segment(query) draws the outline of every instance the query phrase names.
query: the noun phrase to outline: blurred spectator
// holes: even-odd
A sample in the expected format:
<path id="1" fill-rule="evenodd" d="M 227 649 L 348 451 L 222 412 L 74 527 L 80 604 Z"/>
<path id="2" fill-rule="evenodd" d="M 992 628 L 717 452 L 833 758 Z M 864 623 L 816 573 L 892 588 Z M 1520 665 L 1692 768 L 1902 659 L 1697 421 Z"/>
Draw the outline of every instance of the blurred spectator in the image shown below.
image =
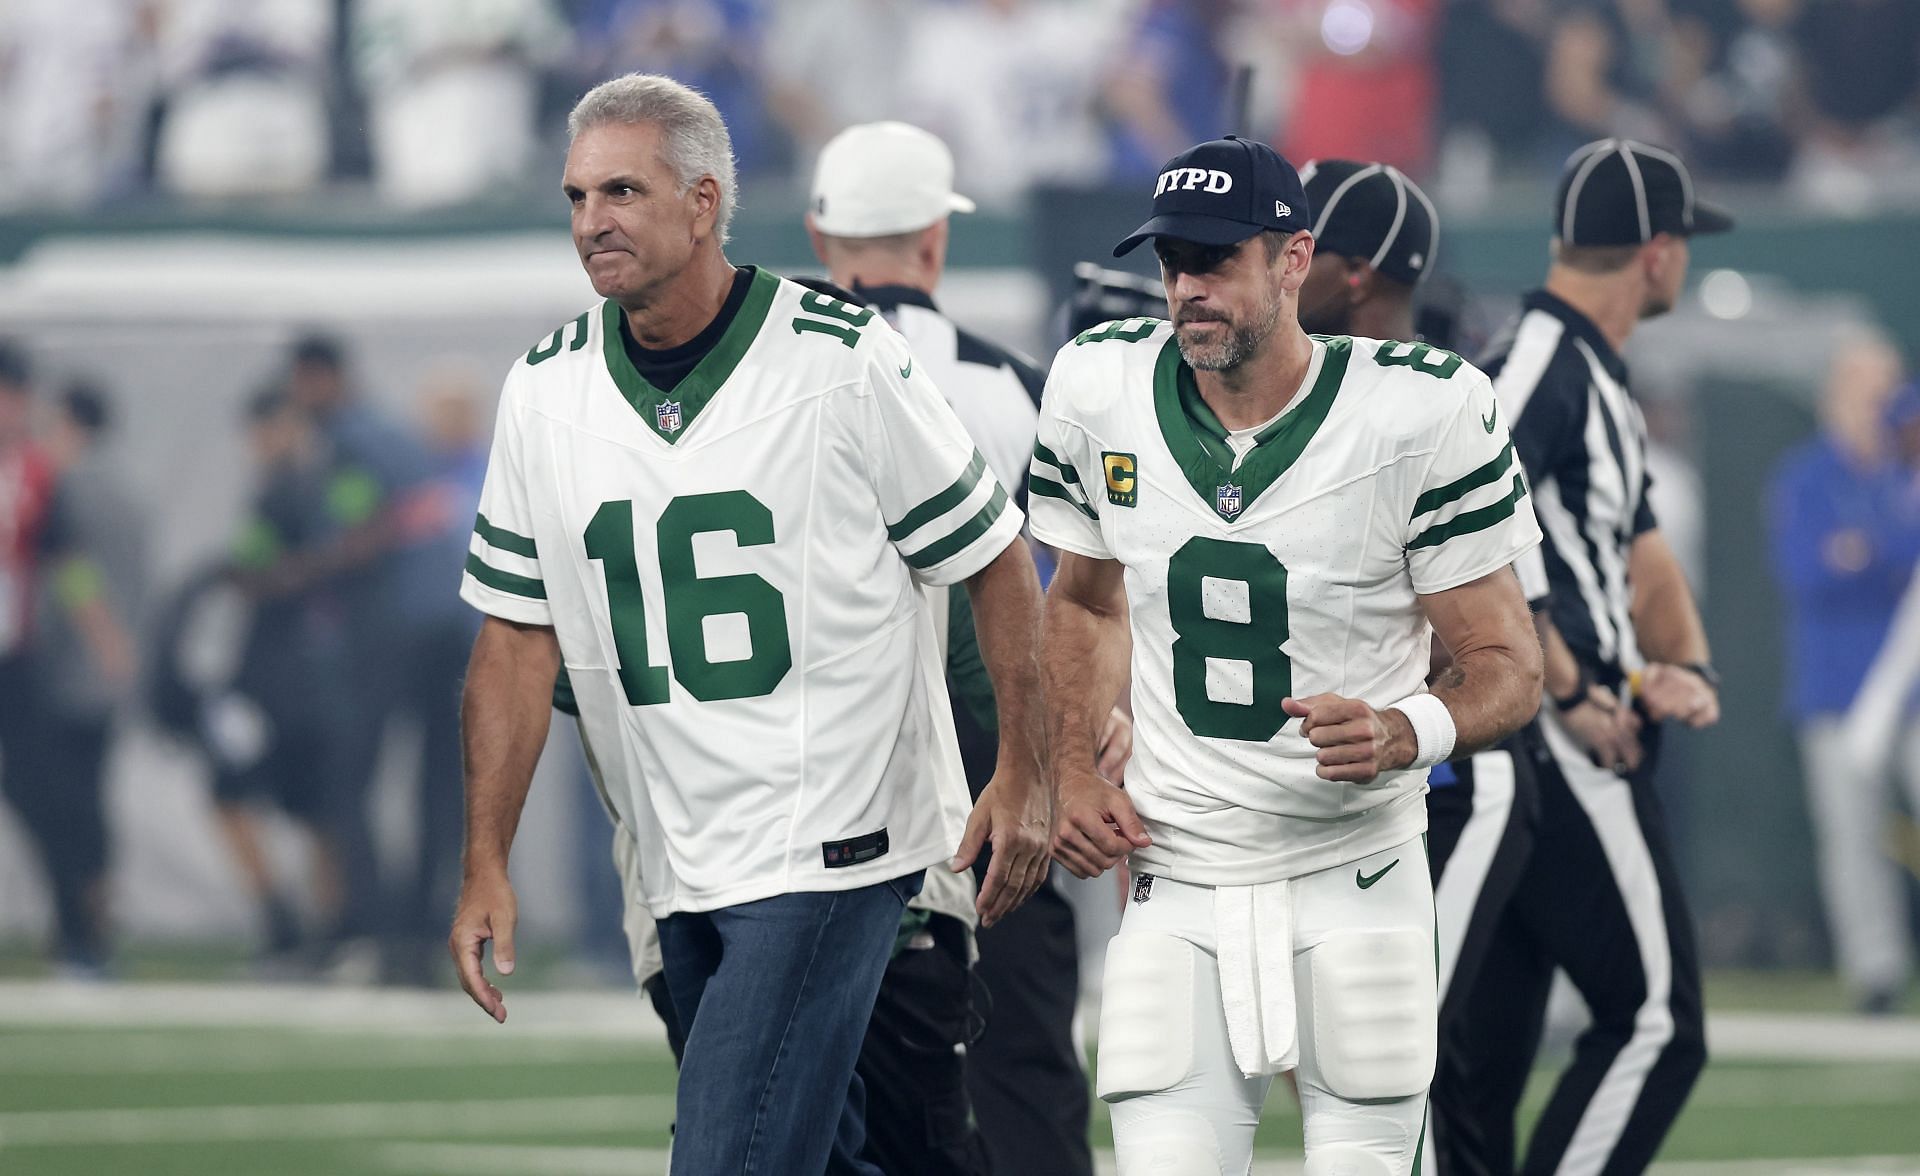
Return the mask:
<path id="1" fill-rule="evenodd" d="M 353 59 L 367 98 L 376 185 L 383 197 L 407 207 L 467 202 L 522 179 L 533 153 L 539 69 L 556 61 L 565 46 L 565 30 L 550 0 L 357 0 L 352 12 Z"/>
<path id="2" fill-rule="evenodd" d="M 104 770 L 117 711 L 129 698 L 138 676 L 137 633 L 144 599 L 149 557 L 144 513 L 101 446 L 110 424 L 108 402 L 100 390 L 78 383 L 65 391 L 47 448 L 57 476 L 35 594 L 34 686 L 42 751 L 36 761 L 48 784 L 46 796 L 58 834 L 43 842 L 64 964 L 82 975 L 102 975 L 108 960 L 108 835 L 103 804 Z"/>
<path id="3" fill-rule="evenodd" d="M 924 0 L 789 0 L 773 4 L 763 50 L 762 68 L 767 81 L 770 113 L 783 124 L 794 141 L 801 162 L 811 161 L 827 140 L 843 128 L 860 123 L 900 117 L 905 105 L 906 46 Z"/>
<path id="4" fill-rule="evenodd" d="M 33 659 L 37 651 L 32 628 L 40 549 L 55 481 L 54 464 L 32 438 L 33 376 L 24 352 L 0 340 L 0 787 L 45 862 L 53 860 L 49 848 L 59 836 L 60 808 L 54 782 L 47 777 Z"/>
<path id="5" fill-rule="evenodd" d="M 738 171 L 743 175 L 765 171 L 775 153 L 769 134 L 768 107 L 761 86 L 761 37 L 766 5 L 758 0 L 586 0 L 574 24 L 578 51 L 573 62 L 585 89 L 609 78 L 632 72 L 665 74 L 700 91 L 716 104 L 729 128 Z M 817 6 L 810 3 L 785 6 L 810 10 Z"/>
<path id="6" fill-rule="evenodd" d="M 1440 203 L 1469 206 L 1481 200 L 1499 164 L 1531 157 L 1540 131 L 1540 97 L 1544 83 L 1546 44 L 1553 20 L 1548 0 L 1455 0 L 1444 12 L 1438 32 L 1436 63 L 1441 83 L 1440 102 L 1444 131 L 1439 160 Z M 1500 63 L 1497 69 L 1486 68 L 1489 61 Z"/>
<path id="7" fill-rule="evenodd" d="M 1660 102 L 1689 154 L 1700 159 L 1704 168 L 1732 178 L 1777 179 L 1784 174 L 1794 147 L 1789 133 L 1793 88 L 1793 50 L 1790 39 L 1791 25 L 1801 0 L 1678 0 L 1670 38 L 1664 42 L 1665 67 L 1660 83 Z"/>
<path id="8" fill-rule="evenodd" d="M 1112 173 L 1119 181 L 1156 175 L 1165 161 L 1198 142 L 1241 129 L 1230 124 L 1234 113 L 1227 110 L 1231 67 L 1227 55 L 1229 31 L 1242 6 L 1239 0 L 1151 0 L 1134 20 L 1129 42 L 1105 84 L 1106 103 L 1117 119 Z"/>
<path id="9" fill-rule="evenodd" d="M 1359 158 L 1391 164 L 1418 179 L 1426 174 L 1432 157 L 1432 127 L 1437 103 L 1433 45 L 1443 0 L 1265 0 L 1278 28 L 1296 54 L 1297 83 L 1279 145 L 1288 159 Z"/>
<path id="10" fill-rule="evenodd" d="M 267 857 L 261 809 L 269 802 L 304 828 L 312 837 L 312 904 L 328 929 L 338 920 L 343 897 L 338 848 L 328 818 L 340 763 L 337 735 L 341 727 L 338 656 L 327 636 L 324 604 L 310 586 L 275 575 L 286 552 L 313 544 L 323 524 L 318 507 L 324 473 L 312 424 L 291 406 L 284 391 L 275 387 L 257 395 L 246 408 L 246 422 L 257 482 L 253 505 L 224 574 L 190 581 L 160 624 L 160 677 L 183 701 L 175 705 L 156 699 L 156 716 L 200 745 L 212 767 L 212 789 L 221 829 L 265 928 L 262 963 L 269 968 L 304 970 L 314 962 L 293 956 L 305 939 L 295 903 L 281 892 Z M 232 667 L 224 674 L 184 664 L 195 645 L 204 609 L 220 606 L 219 592 L 229 575 L 244 588 L 252 604 Z"/>
<path id="11" fill-rule="evenodd" d="M 156 147 L 158 175 L 163 186 L 189 197 L 225 197 L 291 193 L 311 189 L 326 173 L 329 139 L 325 87 L 328 56 L 335 31 L 333 0 L 160 0 L 159 48 L 163 106 Z"/>
<path id="12" fill-rule="evenodd" d="M 1794 178 L 1795 193 L 1821 209 L 1851 214 L 1867 211 L 1884 198 L 1890 171 L 1912 180 L 1916 162 L 1912 138 L 1897 133 L 1899 115 L 1913 113 L 1916 86 L 1920 84 L 1920 5 L 1911 0 L 1806 0 L 1793 32 L 1799 46 L 1811 125 Z"/>
<path id="13" fill-rule="evenodd" d="M 0 205 L 25 204 L 87 205 L 128 188 L 137 180 L 153 94 L 152 57 L 155 11 L 149 0 L 99 0 L 77 5 L 67 0 L 13 0 L 0 6 L 0 126 Z"/>
<path id="14" fill-rule="evenodd" d="M 411 878 L 398 895 L 398 925 L 390 958 L 384 961 L 387 979 L 428 986 L 446 968 L 446 919 L 458 896 L 464 823 L 458 692 L 481 617 L 446 587 L 457 582 L 465 564 L 488 457 L 488 426 L 481 380 L 466 367 L 447 365 L 432 370 L 421 385 L 418 401 L 431 480 L 413 492 L 408 506 L 423 554 L 407 577 L 407 648 L 393 669 L 404 676 L 399 703 L 419 725 L 421 745 L 415 852 Z M 601 844 L 593 859 L 605 869 Z M 598 840 L 605 842 L 604 822 Z"/>
<path id="15" fill-rule="evenodd" d="M 925 9 L 910 24 L 903 114 L 896 114 L 937 134 L 952 147 L 956 160 L 956 183 L 985 204 L 1007 204 L 1039 185 L 1087 185 L 1105 175 L 1108 161 L 1107 134 L 1097 112 L 1097 94 L 1120 29 L 1116 0 L 962 0 Z"/>
<path id="16" fill-rule="evenodd" d="M 1885 773 L 1861 770 L 1879 754 L 1849 745 L 1843 721 L 1886 638 L 1895 612 L 1920 560 L 1920 497 L 1916 497 L 1916 470 L 1894 453 L 1888 411 L 1902 372 L 1898 355 L 1877 336 L 1846 339 L 1833 360 L 1821 399 L 1823 435 L 1790 452 L 1774 476 L 1769 512 L 1775 570 L 1789 604 L 1788 712 L 1798 728 L 1828 922 L 1840 970 L 1863 1011 L 1882 1013 L 1896 1009 L 1912 970 L 1912 946 L 1901 870 L 1887 853 L 1884 835 L 1892 782 Z M 1920 728 L 1909 709 L 1895 770 L 1903 779 L 1911 807 L 1920 813 Z M 1903 414 L 1920 413 L 1920 393 L 1909 388 Z"/>

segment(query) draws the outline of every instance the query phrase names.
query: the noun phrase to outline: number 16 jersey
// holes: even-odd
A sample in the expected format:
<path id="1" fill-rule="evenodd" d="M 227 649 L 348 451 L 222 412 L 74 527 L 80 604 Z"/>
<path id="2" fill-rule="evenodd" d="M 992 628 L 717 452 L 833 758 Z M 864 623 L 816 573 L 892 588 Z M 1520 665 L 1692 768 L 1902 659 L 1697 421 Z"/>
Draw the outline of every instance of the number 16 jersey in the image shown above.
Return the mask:
<path id="1" fill-rule="evenodd" d="M 967 579 L 1018 538 L 1023 518 L 899 335 L 877 315 L 755 270 L 744 303 L 710 352 L 669 392 L 650 386 L 626 356 L 619 307 L 608 301 L 554 333 L 514 366 L 507 379 L 461 595 L 493 617 L 554 628 L 583 726 L 618 818 L 636 837 L 643 899 L 654 916 L 730 906 L 788 892 L 852 889 L 942 863 L 957 849 L 969 806 L 944 685 L 943 656 L 923 588 Z"/>
<path id="2" fill-rule="evenodd" d="M 1069 551 L 1123 564 L 1129 616 L 1136 743 L 1125 786 L 1154 843 L 1132 857 L 1134 869 L 1207 885 L 1245 885 L 1329 869 L 1403 842 L 1425 829 L 1425 771 L 1388 772 L 1365 786 L 1321 780 L 1313 748 L 1280 700 L 1334 692 L 1381 708 L 1421 690 L 1428 673 L 1431 631 L 1416 600 L 1498 571 L 1540 541 L 1525 482 L 1487 377 L 1455 355 L 1419 345 L 1316 335 L 1307 376 L 1280 416 L 1254 433 L 1230 434 L 1206 406 L 1167 322 L 1136 318 L 1089 331 L 1060 351 L 1048 381 L 1029 484 L 1030 522 L 1038 539 Z"/>

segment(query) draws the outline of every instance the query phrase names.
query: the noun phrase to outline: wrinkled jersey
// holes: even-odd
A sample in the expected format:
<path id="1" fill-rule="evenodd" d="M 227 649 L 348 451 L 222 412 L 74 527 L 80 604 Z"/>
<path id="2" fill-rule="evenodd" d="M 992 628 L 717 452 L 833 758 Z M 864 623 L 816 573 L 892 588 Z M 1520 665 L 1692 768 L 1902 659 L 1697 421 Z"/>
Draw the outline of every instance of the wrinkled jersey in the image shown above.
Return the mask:
<path id="1" fill-rule="evenodd" d="M 1486 376 L 1456 356 L 1421 345 L 1317 336 L 1304 385 L 1242 455 L 1204 401 L 1165 321 L 1135 318 L 1089 331 L 1061 350 L 1051 370 L 1029 484 L 1033 532 L 1050 545 L 1123 564 L 1131 634 L 1136 743 L 1125 785 L 1155 844 L 1133 854 L 1134 869 L 1209 885 L 1251 884 L 1331 868 L 1403 842 L 1425 829 L 1425 771 L 1392 772 L 1365 786 L 1325 781 L 1316 775 L 1316 751 L 1281 707 L 1282 698 L 1334 693 L 1384 707 L 1425 688 L 1431 633 L 1416 596 L 1451 589 L 1503 568 L 1540 541 L 1524 478 Z"/>
<path id="2" fill-rule="evenodd" d="M 853 889 L 945 861 L 957 846 L 970 804 L 955 746 L 928 588 L 956 583 L 982 568 L 1018 536 L 1024 521 L 937 390 L 915 366 L 902 338 L 875 315 L 757 271 L 747 301 L 711 353 L 670 393 L 651 387 L 632 366 L 619 338 L 619 307 L 606 302 L 555 332 L 512 367 L 505 388 L 462 593 L 476 607 L 509 621 L 552 626 L 613 809 L 636 839 L 644 900 L 655 915 L 728 906 L 791 891 Z"/>

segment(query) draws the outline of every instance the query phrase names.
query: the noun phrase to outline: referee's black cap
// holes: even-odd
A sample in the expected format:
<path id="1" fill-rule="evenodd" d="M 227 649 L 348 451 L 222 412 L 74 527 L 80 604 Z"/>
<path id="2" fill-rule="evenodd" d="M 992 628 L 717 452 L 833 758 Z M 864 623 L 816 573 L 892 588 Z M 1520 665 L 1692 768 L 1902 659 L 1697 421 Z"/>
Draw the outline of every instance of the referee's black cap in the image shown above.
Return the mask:
<path id="1" fill-rule="evenodd" d="M 1375 271 L 1407 285 L 1417 285 L 1432 268 L 1439 237 L 1438 215 L 1431 201 L 1418 186 L 1392 165 L 1337 159 L 1307 162 L 1299 172 L 1315 219 L 1311 227 L 1317 252 L 1367 259 Z"/>
<path id="2" fill-rule="evenodd" d="M 1735 226 L 1732 216 L 1724 210 L 1696 199 L 1691 177 L 1683 161 L 1672 152 L 1630 139 L 1610 138 L 1588 143 L 1568 158 L 1555 195 L 1555 235 L 1565 244 L 1577 246 L 1613 246 L 1641 244 L 1661 232 L 1682 236 L 1724 232 Z"/>
<path id="3" fill-rule="evenodd" d="M 1236 244 L 1266 230 L 1296 231 L 1311 228 L 1307 196 L 1296 169 L 1273 148 L 1262 142 L 1230 136 L 1200 144 L 1166 162 L 1157 179 L 1153 201 L 1153 216 L 1113 249 L 1114 257 L 1123 256 L 1148 239 L 1163 236 L 1210 246 Z"/>

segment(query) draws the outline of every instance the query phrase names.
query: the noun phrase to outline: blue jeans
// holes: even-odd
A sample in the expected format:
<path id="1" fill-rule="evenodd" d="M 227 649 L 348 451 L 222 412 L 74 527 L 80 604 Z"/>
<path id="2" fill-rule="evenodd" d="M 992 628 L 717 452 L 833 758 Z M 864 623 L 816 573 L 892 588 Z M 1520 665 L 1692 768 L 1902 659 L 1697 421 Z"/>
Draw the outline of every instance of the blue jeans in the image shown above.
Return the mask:
<path id="1" fill-rule="evenodd" d="M 864 1142 L 864 1091 L 853 1071 L 905 904 L 923 884 L 918 871 L 904 877 L 849 891 L 792 893 L 709 912 L 673 914 L 658 923 L 666 982 L 677 1017 L 688 1035 L 679 1078 L 671 1172 L 679 1176 L 881 1176 L 876 1168 L 856 1158 Z"/>

